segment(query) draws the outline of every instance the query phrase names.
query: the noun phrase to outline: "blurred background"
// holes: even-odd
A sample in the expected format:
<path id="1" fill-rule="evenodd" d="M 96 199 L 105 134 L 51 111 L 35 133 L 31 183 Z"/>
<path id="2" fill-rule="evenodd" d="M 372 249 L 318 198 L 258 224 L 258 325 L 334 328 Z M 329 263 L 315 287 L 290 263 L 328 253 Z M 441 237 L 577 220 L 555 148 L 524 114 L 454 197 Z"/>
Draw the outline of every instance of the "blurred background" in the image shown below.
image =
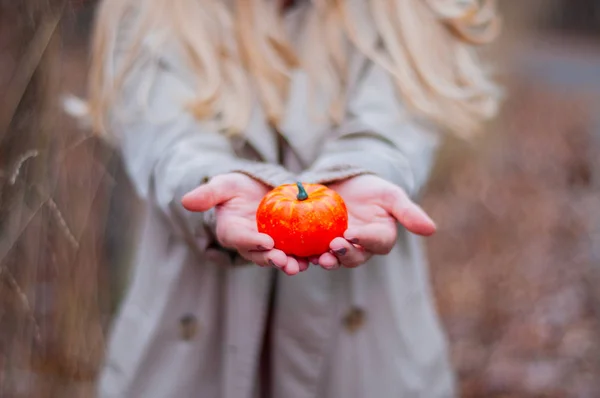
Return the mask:
<path id="1" fill-rule="evenodd" d="M 462 397 L 561 397 L 600 398 L 600 125 L 600 0 L 530 0 L 499 2 L 504 18 L 504 33 L 491 52 L 497 73 L 505 86 L 507 99 L 501 115 L 487 127 L 486 133 L 471 142 L 446 139 L 422 202 L 439 225 L 439 233 L 427 241 L 437 305 L 450 340 L 453 362 L 458 372 Z M 60 112 L 61 97 L 68 92 L 83 96 L 88 63 L 88 43 L 96 0 L 0 0 L 0 287 L 0 398 L 90 397 L 102 358 L 108 325 L 126 284 L 135 229 L 136 202 L 118 158 L 111 148 Z"/>

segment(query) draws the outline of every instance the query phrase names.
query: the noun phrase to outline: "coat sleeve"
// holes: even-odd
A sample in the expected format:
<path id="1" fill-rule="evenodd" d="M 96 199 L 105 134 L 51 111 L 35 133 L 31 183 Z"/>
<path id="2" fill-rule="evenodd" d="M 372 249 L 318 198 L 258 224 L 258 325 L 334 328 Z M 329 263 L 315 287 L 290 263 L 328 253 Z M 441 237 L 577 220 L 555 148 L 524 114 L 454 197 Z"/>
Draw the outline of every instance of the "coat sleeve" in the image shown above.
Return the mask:
<path id="1" fill-rule="evenodd" d="M 320 155 L 314 163 L 301 177 L 303 181 L 327 184 L 362 174 L 374 174 L 401 187 L 414 199 L 427 179 L 439 140 L 439 136 L 432 127 L 410 115 L 397 97 L 394 82 L 385 70 L 371 62 L 365 61 L 352 90 L 347 104 L 345 121 L 331 135 L 330 139 L 326 142 Z"/>
<path id="2" fill-rule="evenodd" d="M 129 176 L 139 196 L 160 213 L 172 227 L 174 234 L 194 243 L 197 249 L 203 250 L 218 244 L 214 238 L 215 220 L 213 211 L 202 213 L 189 212 L 182 207 L 181 202 L 183 195 L 216 175 L 235 172 L 243 173 L 271 187 L 295 179 L 285 169 L 277 165 L 246 160 L 237 157 L 229 139 L 208 122 L 200 124 L 185 107 L 194 97 L 194 81 L 188 77 L 192 75 L 171 57 L 162 55 L 155 55 L 143 49 L 142 54 L 113 107 L 110 111 L 110 128 L 115 136 Z"/>

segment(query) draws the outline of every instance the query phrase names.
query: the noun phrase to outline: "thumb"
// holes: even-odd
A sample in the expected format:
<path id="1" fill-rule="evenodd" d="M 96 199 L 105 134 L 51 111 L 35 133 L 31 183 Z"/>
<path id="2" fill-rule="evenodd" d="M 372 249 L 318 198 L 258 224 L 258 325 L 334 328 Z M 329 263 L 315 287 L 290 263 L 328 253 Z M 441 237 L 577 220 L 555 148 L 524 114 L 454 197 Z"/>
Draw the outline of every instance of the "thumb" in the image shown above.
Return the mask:
<path id="1" fill-rule="evenodd" d="M 409 231 L 418 235 L 429 236 L 434 234 L 436 230 L 436 226 L 433 220 L 426 214 L 424 210 L 410 199 L 402 189 L 396 189 L 393 194 L 389 196 L 391 203 L 387 203 L 389 213 L 402 225 Z"/>
<path id="2" fill-rule="evenodd" d="M 184 208 L 193 212 L 202 212 L 207 211 L 214 207 L 231 199 L 234 195 L 235 189 L 231 189 L 234 182 L 222 177 L 215 177 L 208 182 L 198 187 L 184 195 L 181 201 Z"/>

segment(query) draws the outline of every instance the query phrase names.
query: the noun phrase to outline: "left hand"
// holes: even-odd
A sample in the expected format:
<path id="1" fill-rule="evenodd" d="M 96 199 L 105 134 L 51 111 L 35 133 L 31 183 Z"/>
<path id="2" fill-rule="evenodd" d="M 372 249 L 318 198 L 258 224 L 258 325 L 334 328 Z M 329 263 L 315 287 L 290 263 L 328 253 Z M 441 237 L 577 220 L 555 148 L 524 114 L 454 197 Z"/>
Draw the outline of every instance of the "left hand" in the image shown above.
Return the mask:
<path id="1" fill-rule="evenodd" d="M 257 231 L 256 222 L 256 210 L 261 200 L 270 188 L 258 181 L 240 173 L 229 173 L 213 177 L 210 181 L 202 185 L 185 195 L 182 200 L 182 204 L 187 210 L 195 212 L 204 212 L 214 207 L 216 211 L 217 224 L 216 229 L 216 236 L 219 243 L 224 247 L 236 250 L 245 259 L 263 267 L 270 266 L 280 269 L 287 274 L 292 275 L 308 268 L 308 261 L 288 256 L 280 250 L 274 248 L 274 242 L 271 237 Z"/>
<path id="2" fill-rule="evenodd" d="M 342 266 L 351 268 L 356 267 L 364 263 L 374 254 L 388 254 L 395 245 L 397 237 L 397 222 L 404 226 L 407 230 L 418 235 L 429 236 L 435 232 L 436 228 L 435 224 L 423 210 L 411 200 L 403 189 L 379 177 L 372 175 L 362 175 L 328 186 L 340 194 L 346 203 L 349 215 L 349 225 L 343 237 L 335 238 L 330 244 L 331 251 L 311 260 L 326 269 L 334 269 Z"/>

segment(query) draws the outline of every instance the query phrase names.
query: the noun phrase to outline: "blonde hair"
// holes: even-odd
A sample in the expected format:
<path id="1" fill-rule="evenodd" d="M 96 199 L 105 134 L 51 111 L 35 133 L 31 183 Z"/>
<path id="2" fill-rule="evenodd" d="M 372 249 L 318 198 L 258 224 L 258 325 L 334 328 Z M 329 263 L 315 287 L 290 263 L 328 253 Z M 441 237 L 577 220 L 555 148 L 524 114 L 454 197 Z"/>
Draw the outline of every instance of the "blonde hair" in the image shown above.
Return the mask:
<path id="1" fill-rule="evenodd" d="M 283 118 L 292 72 L 298 68 L 304 69 L 310 77 L 312 90 L 321 90 L 330 101 L 328 116 L 335 124 L 341 121 L 351 53 L 358 51 L 387 70 L 395 82 L 399 95 L 413 112 L 461 136 L 476 132 L 481 122 L 496 114 L 499 100 L 498 91 L 482 64 L 476 51 L 477 47 L 492 41 L 500 30 L 494 0 L 298 0 L 312 2 L 304 20 L 305 38 L 296 51 L 287 37 L 283 21 L 284 12 L 279 0 L 104 0 L 96 19 L 89 84 L 89 107 L 96 130 L 101 130 L 108 110 L 140 53 L 144 37 L 151 31 L 166 31 L 180 46 L 190 69 L 195 73 L 197 98 L 189 109 L 199 119 L 218 118 L 224 130 L 235 133 L 243 131 L 249 119 L 255 93 L 261 102 L 270 123 L 275 125 Z M 109 69 L 117 45 L 124 46 L 126 56 L 116 74 Z M 117 35 L 126 24 L 128 43 L 120 43 Z"/>

